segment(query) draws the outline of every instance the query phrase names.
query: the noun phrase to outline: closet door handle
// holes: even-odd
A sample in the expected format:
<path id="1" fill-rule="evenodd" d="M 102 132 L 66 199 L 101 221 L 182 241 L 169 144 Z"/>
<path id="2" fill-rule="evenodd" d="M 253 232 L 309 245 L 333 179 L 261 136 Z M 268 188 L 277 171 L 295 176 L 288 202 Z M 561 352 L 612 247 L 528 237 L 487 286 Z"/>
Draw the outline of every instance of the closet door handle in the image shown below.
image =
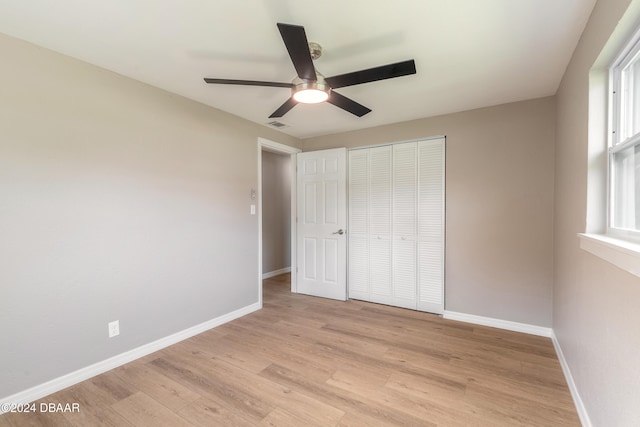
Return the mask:
<path id="1" fill-rule="evenodd" d="M 344 234 L 344 230 L 343 229 L 339 229 L 339 230 L 331 234 L 337 234 L 342 235 Z"/>

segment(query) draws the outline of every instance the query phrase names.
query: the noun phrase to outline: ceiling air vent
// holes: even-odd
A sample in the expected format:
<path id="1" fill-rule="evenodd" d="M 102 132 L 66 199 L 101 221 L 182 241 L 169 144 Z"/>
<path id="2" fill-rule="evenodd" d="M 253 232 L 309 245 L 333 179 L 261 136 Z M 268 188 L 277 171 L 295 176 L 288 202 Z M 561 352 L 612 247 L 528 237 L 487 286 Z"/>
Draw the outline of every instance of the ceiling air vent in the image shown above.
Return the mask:
<path id="1" fill-rule="evenodd" d="M 287 127 L 287 125 L 278 121 L 270 121 L 272 122 L 268 122 L 267 124 L 277 128 L 280 128 Z"/>

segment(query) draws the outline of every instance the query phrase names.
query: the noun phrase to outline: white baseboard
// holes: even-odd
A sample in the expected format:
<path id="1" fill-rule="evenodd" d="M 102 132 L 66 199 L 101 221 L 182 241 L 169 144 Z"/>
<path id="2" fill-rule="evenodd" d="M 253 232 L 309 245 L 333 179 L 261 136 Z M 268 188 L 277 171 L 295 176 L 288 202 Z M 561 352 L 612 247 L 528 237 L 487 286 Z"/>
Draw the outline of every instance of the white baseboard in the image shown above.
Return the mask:
<path id="1" fill-rule="evenodd" d="M 556 336 L 552 330 L 551 338 L 560 363 L 571 394 L 578 414 L 583 427 L 593 427 L 589 417 L 583 402 L 579 394 L 568 365 L 561 348 Z"/>
<path id="2" fill-rule="evenodd" d="M 263 273 L 262 278 L 263 280 L 283 274 L 292 272 L 291 271 L 291 267 L 286 267 L 281 269 L 272 271 L 271 272 Z"/>
<path id="3" fill-rule="evenodd" d="M 174 344 L 191 337 L 260 309 L 260 303 L 255 303 L 213 319 L 136 348 L 102 361 L 57 378 L 15 394 L 0 399 L 0 414 L 8 410 L 3 410 L 6 403 L 19 405 L 29 403 L 100 374 Z"/>
<path id="4" fill-rule="evenodd" d="M 444 310 L 443 317 L 446 319 L 454 320 L 502 329 L 546 337 L 552 337 L 552 329 L 550 328 L 499 319 L 492 318 Z"/>

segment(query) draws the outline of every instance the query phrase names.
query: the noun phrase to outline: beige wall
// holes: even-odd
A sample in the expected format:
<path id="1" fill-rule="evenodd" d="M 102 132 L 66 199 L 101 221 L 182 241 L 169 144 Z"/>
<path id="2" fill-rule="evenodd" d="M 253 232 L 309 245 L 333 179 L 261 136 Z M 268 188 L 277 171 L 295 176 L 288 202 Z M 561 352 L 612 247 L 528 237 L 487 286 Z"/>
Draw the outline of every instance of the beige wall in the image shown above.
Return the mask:
<path id="1" fill-rule="evenodd" d="M 544 98 L 357 131 L 304 140 L 303 149 L 307 151 L 345 146 L 349 148 L 440 135 L 446 135 L 446 310 L 548 327 L 551 326 L 553 253 L 552 229 L 553 203 L 555 110 L 554 98 Z"/>
<path id="2" fill-rule="evenodd" d="M 638 358 L 640 347 L 640 278 L 627 273 L 581 249 L 577 233 L 585 231 L 587 199 L 587 157 L 589 117 L 589 70 L 612 34 L 629 3 L 629 0 L 599 0 L 596 5 L 562 81 L 557 96 L 557 110 L 555 208 L 555 273 L 553 327 L 593 426 L 638 426 L 640 418 L 640 364 Z M 634 1 L 632 22 L 635 29 L 640 16 L 638 2 Z"/>
<path id="3" fill-rule="evenodd" d="M 0 242 L 0 324 L 3 328 L 0 350 L 0 399 L 44 382 L 233 311 L 258 302 L 258 216 L 250 216 L 250 190 L 258 186 L 257 136 L 299 147 L 296 139 L 219 111 L 18 40 L 0 35 Z M 121 335 L 110 340 L 107 336 L 107 322 L 119 319 Z"/>
<path id="4" fill-rule="evenodd" d="M 286 268 L 291 266 L 291 156 L 262 151 L 262 248 L 263 274 Z"/>

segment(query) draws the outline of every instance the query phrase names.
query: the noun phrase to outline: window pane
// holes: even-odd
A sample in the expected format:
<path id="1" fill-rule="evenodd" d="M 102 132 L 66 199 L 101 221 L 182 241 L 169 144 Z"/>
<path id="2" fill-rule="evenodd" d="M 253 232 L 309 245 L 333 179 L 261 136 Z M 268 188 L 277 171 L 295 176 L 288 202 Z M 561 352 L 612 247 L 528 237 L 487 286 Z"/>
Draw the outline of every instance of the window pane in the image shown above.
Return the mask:
<path id="1" fill-rule="evenodd" d="M 623 150 L 613 155 L 613 193 L 614 197 L 613 204 L 613 226 L 617 228 L 622 228 L 640 231 L 640 143 Z"/>
<path id="2" fill-rule="evenodd" d="M 621 142 L 640 132 L 640 58 L 636 57 L 633 61 L 622 70 L 621 79 L 621 90 L 622 94 L 621 111 Z"/>

